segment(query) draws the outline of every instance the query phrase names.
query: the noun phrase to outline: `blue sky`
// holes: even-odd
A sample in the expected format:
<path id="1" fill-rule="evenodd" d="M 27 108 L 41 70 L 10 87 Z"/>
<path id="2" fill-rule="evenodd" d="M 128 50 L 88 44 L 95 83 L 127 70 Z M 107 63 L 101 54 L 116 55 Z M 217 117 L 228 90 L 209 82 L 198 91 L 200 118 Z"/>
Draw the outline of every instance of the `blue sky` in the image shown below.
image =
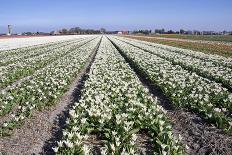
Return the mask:
<path id="1" fill-rule="evenodd" d="M 74 26 L 78 26 L 84 28 L 93 28 L 97 29 L 103 27 L 109 30 L 124 30 L 147 29 L 163 28 L 168 29 L 179 30 L 180 28 L 192 30 L 194 29 L 201 30 L 213 30 L 217 31 L 222 30 L 232 30 L 232 0 L 116 0 L 72 0 L 0 0 L 0 33 L 5 32 L 8 24 L 12 24 L 14 28 L 14 32 L 31 31 L 49 31 L 65 27 L 69 28 Z"/>

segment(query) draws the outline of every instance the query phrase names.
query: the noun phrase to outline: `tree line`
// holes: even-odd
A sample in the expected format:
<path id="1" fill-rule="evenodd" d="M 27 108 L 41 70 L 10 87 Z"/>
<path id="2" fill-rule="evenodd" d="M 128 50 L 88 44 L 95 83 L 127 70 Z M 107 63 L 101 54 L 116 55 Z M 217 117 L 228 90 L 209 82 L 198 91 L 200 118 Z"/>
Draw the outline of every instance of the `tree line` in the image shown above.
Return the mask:
<path id="1" fill-rule="evenodd" d="M 130 32 L 133 34 L 142 34 L 146 35 L 154 33 L 152 34 L 183 34 L 198 35 L 232 35 L 232 31 L 225 31 L 219 32 L 211 31 L 207 31 L 189 30 L 180 29 L 179 31 L 169 30 L 166 31 L 165 29 L 155 29 L 152 33 L 152 30 L 146 29 L 144 30 L 137 30 Z"/>
<path id="2" fill-rule="evenodd" d="M 74 34 L 102 34 L 106 33 L 106 29 L 104 28 L 98 29 L 100 30 L 90 29 L 83 29 L 79 27 L 76 27 L 68 29 L 64 28 L 60 30 L 56 31 L 49 32 L 51 33 L 49 34 L 59 34 L 63 35 Z"/>

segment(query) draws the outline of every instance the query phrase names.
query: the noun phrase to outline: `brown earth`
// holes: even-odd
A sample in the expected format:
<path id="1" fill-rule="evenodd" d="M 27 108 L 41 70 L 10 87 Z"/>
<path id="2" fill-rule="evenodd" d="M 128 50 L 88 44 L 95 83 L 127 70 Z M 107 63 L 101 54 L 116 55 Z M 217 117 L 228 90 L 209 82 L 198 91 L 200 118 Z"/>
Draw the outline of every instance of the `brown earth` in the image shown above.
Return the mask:
<path id="1" fill-rule="evenodd" d="M 127 35 L 123 35 L 123 37 L 140 40 L 145 41 L 162 44 L 176 47 L 193 50 L 203 52 L 209 54 L 216 54 L 227 57 L 232 57 L 232 44 L 217 42 L 212 42 L 206 41 L 208 42 L 202 41 L 191 40 L 185 39 L 165 38 L 155 37 L 139 36 Z"/>

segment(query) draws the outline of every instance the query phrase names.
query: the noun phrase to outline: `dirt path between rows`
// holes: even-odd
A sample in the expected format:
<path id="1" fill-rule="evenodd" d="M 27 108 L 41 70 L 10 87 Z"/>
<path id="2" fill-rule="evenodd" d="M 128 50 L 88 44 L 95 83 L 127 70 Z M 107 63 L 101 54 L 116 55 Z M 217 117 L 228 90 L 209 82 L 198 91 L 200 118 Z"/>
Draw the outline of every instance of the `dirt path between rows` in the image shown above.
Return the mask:
<path id="1" fill-rule="evenodd" d="M 177 138 L 180 134 L 183 139 L 181 141 L 186 152 L 186 154 L 193 155 L 232 155 L 232 136 L 228 135 L 222 130 L 217 128 L 213 125 L 210 124 L 205 120 L 199 116 L 191 112 L 187 111 L 187 109 L 178 109 L 173 106 L 171 102 L 162 92 L 158 87 L 151 84 L 150 81 L 145 80 L 143 77 L 139 77 L 143 83 L 150 91 L 153 96 L 158 99 L 160 105 L 167 111 L 167 115 L 172 124 L 173 128 L 173 133 Z"/>
<path id="2" fill-rule="evenodd" d="M 142 82 L 144 86 L 148 88 L 153 97 L 158 99 L 159 103 L 167 112 L 167 116 L 171 122 L 173 127 L 173 134 L 178 138 L 179 134 L 183 137 L 181 141 L 185 150 L 186 154 L 193 155 L 232 155 L 232 136 L 225 134 L 223 130 L 215 128 L 217 127 L 208 123 L 204 119 L 197 115 L 193 113 L 183 109 L 177 109 L 173 106 L 168 97 L 166 97 L 158 86 L 152 84 L 152 82 L 148 80 L 138 68 L 136 68 L 135 64 L 129 60 L 123 52 L 111 41 L 131 67 L 137 75 Z"/>
<path id="3" fill-rule="evenodd" d="M 34 113 L 33 118 L 26 120 L 24 125 L 20 128 L 15 130 L 12 136 L 8 137 L 5 137 L 0 140 L 0 154 L 10 154 L 8 155 L 22 154 L 26 155 L 33 154 L 54 154 L 51 148 L 55 145 L 55 141 L 62 136 L 61 132 L 65 124 L 65 121 L 68 116 L 68 112 L 70 107 L 72 106 L 75 101 L 77 101 L 80 96 L 80 90 L 82 89 L 86 76 L 89 71 L 91 65 L 94 60 L 96 54 L 101 41 L 100 41 L 94 50 L 92 55 L 90 56 L 89 60 L 80 72 L 75 80 L 71 84 L 69 89 L 63 96 L 60 100 L 58 104 L 53 107 L 45 109 L 41 112 L 38 111 Z"/>

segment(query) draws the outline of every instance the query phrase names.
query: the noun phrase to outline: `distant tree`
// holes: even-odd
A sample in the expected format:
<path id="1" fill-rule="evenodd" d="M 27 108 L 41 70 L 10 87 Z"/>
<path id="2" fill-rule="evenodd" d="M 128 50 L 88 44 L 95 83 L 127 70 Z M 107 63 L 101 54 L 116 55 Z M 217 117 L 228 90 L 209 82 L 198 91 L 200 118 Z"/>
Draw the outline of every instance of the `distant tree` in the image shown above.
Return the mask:
<path id="1" fill-rule="evenodd" d="M 70 28 L 69 31 L 70 34 L 74 34 L 75 32 L 75 28 Z"/>
<path id="2" fill-rule="evenodd" d="M 30 32 L 23 32 L 22 35 L 32 35 L 34 33 Z"/>
<path id="3" fill-rule="evenodd" d="M 180 29 L 180 34 L 184 34 L 185 31 L 182 29 Z"/>
<path id="4" fill-rule="evenodd" d="M 106 29 L 105 28 L 101 28 L 100 31 L 103 35 L 104 34 L 106 33 Z"/>
<path id="5" fill-rule="evenodd" d="M 151 33 L 153 31 L 149 30 L 136 30 L 131 33 L 133 34 L 142 34 L 147 35 Z M 123 31 L 125 32 L 129 34 L 129 31 Z"/>
<path id="6" fill-rule="evenodd" d="M 82 33 L 81 32 L 81 28 L 79 27 L 75 27 L 75 32 L 78 34 Z"/>
<path id="7" fill-rule="evenodd" d="M 155 33 L 157 34 L 162 32 L 158 29 L 155 29 Z"/>
<path id="8" fill-rule="evenodd" d="M 69 31 L 70 34 L 81 34 L 81 30 L 82 31 L 80 27 L 74 27 L 76 28 L 71 28 Z"/>
<path id="9" fill-rule="evenodd" d="M 79 27 L 73 27 L 75 28 L 71 28 L 68 30 L 64 28 L 58 31 L 59 34 L 100 34 L 101 32 L 100 30 L 88 29 L 82 29 Z M 106 32 L 105 28 L 104 30 L 101 30 L 104 32 Z"/>
<path id="10" fill-rule="evenodd" d="M 68 30 L 65 28 L 64 27 L 61 31 L 61 34 L 68 34 Z"/>
<path id="11" fill-rule="evenodd" d="M 165 29 L 155 29 L 155 33 L 160 34 L 164 34 L 165 33 Z"/>
<path id="12" fill-rule="evenodd" d="M 170 30 L 166 32 L 168 33 L 166 34 L 174 34 L 176 33 L 172 30 Z"/>
<path id="13" fill-rule="evenodd" d="M 51 31 L 50 34 L 51 35 L 55 33 L 55 31 Z"/>
<path id="14" fill-rule="evenodd" d="M 161 32 L 161 34 L 164 34 L 165 33 L 165 29 L 162 29 Z"/>

